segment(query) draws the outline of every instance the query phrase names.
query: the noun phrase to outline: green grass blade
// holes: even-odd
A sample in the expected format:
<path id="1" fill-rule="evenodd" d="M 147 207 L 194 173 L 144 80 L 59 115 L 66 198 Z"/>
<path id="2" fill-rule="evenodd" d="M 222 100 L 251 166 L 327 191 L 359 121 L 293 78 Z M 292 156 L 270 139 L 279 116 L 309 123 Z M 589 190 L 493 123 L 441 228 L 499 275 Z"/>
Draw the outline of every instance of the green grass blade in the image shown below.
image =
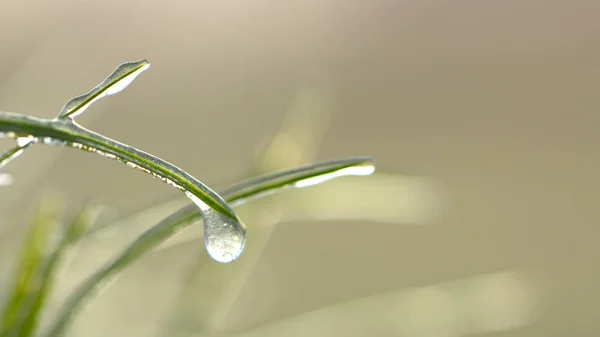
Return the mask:
<path id="1" fill-rule="evenodd" d="M 49 236 L 51 232 L 57 216 L 57 209 L 44 202 L 42 202 L 36 213 L 24 243 L 20 256 L 16 265 L 16 269 L 14 274 L 13 287 L 11 294 L 7 297 L 2 314 L 1 329 L 3 337 L 13 327 L 18 314 L 24 304 L 28 295 L 36 286 L 38 282 L 36 272 L 42 263 L 49 244 Z"/>
<path id="2" fill-rule="evenodd" d="M 89 278 L 69 297 L 56 321 L 45 336 L 52 337 L 62 336 L 66 328 L 84 301 L 92 292 L 116 277 L 127 266 L 145 253 L 153 249 L 173 235 L 185 228 L 200 217 L 200 211 L 195 205 L 191 204 L 174 213 L 141 235 L 118 256 L 95 273 Z M 310 186 L 337 177 L 345 175 L 365 175 L 374 172 L 374 159 L 367 157 L 330 161 L 306 166 L 296 169 L 264 176 L 248 180 L 235 185 L 225 190 L 222 195 L 225 199 L 233 205 L 239 205 L 252 199 L 271 194 L 289 188 Z"/>
<path id="3" fill-rule="evenodd" d="M 59 114 L 57 118 L 73 118 L 81 114 L 92 104 L 96 101 L 104 97 L 118 93 L 127 87 L 137 76 L 150 67 L 150 63 L 146 60 L 131 62 L 127 62 L 120 65 L 101 83 L 95 87 L 88 93 L 74 98 L 67 102 Z"/>
<path id="4" fill-rule="evenodd" d="M 18 329 L 8 336 L 15 336 L 24 337 L 31 336 L 34 332 L 41 316 L 41 311 L 53 287 L 55 275 L 62 260 L 69 247 L 78 241 L 93 222 L 97 214 L 97 208 L 88 205 L 82 209 L 72 222 L 67 227 L 60 241 L 54 250 L 46 260 L 42 268 L 39 268 L 37 277 L 39 281 L 36 288 L 31 290 L 25 300 L 17 317 L 17 323 L 12 325 Z"/>
<path id="5" fill-rule="evenodd" d="M 247 202 L 252 199 L 276 193 L 289 188 L 299 188 L 306 187 L 324 182 L 337 177 L 355 175 L 368 175 L 374 172 L 375 168 L 375 163 L 373 158 L 369 157 L 359 157 L 348 159 L 336 160 L 303 166 L 295 169 L 267 175 L 247 180 L 233 186 L 224 190 L 220 193 L 231 206 L 237 206 Z"/>
<path id="6" fill-rule="evenodd" d="M 21 155 L 24 151 L 26 149 L 35 143 L 35 141 L 31 141 L 23 144 L 19 144 L 11 148 L 6 151 L 1 155 L 0 156 L 0 168 L 4 167 L 7 164 L 14 159 Z"/>
<path id="7" fill-rule="evenodd" d="M 113 159 L 151 175 L 184 192 L 193 201 L 200 201 L 198 207 L 203 208 L 207 206 L 222 215 L 233 220 L 240 226 L 238 217 L 228 204 L 217 193 L 197 179 L 178 167 L 164 160 L 153 155 L 86 129 L 76 123 L 63 120 L 46 120 L 20 114 L 5 112 L 0 112 L 0 137 L 10 138 L 31 137 L 40 139 L 43 143 L 62 146 L 69 146 L 85 151 L 99 154 L 106 158 Z"/>
<path id="8" fill-rule="evenodd" d="M 118 273 L 145 253 L 151 250 L 176 232 L 177 227 L 170 224 L 168 226 L 154 227 L 140 236 L 114 260 L 97 271 L 80 286 L 67 300 L 60 315 L 45 336 L 62 336 L 68 324 L 80 308 L 86 298 L 102 286 L 109 283 Z"/>
<path id="9" fill-rule="evenodd" d="M 31 143 L 39 140 L 43 143 L 64 146 L 70 146 L 102 155 L 119 161 L 131 167 L 137 168 L 181 190 L 202 209 L 210 208 L 233 221 L 232 224 L 239 235 L 245 237 L 245 228 L 236 215 L 221 197 L 201 182 L 181 169 L 155 156 L 86 129 L 74 122 L 73 118 L 81 114 L 92 104 L 103 97 L 115 94 L 126 88 L 137 76 L 150 67 L 150 63 L 146 59 L 138 61 L 122 63 L 101 83 L 86 94 L 74 98 L 67 102 L 56 118 L 52 120 L 45 120 L 19 114 L 4 112 L 0 112 L 0 137 L 20 139 L 24 137 L 31 138 Z M 23 148 L 14 148 L 6 154 L 8 160 L 23 152 Z"/>

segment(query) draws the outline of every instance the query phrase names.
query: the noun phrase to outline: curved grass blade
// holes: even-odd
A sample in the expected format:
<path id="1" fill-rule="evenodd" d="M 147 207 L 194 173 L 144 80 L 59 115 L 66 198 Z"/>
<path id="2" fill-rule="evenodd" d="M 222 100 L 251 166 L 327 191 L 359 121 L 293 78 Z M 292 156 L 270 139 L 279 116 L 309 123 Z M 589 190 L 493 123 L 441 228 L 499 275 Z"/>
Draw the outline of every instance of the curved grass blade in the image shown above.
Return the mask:
<path id="1" fill-rule="evenodd" d="M 101 83 L 95 87 L 88 93 L 74 98 L 67 102 L 59 114 L 57 118 L 61 119 L 66 118 L 74 118 L 82 113 L 92 104 L 96 101 L 104 97 L 118 93 L 126 88 L 137 76 L 150 67 L 150 62 L 144 59 L 139 61 L 131 62 L 127 62 L 120 65 Z"/>
<path id="2" fill-rule="evenodd" d="M 142 72 L 151 66 L 147 60 L 123 63 L 106 79 L 87 94 L 74 98 L 65 104 L 58 117 L 52 120 L 45 120 L 8 112 L 0 112 L 0 137 L 17 139 L 18 146 L 22 147 L 32 142 L 73 147 L 101 155 L 121 162 L 130 167 L 137 168 L 157 178 L 182 191 L 201 209 L 206 221 L 206 246 L 212 258 L 223 263 L 227 263 L 237 259 L 243 250 L 246 236 L 244 225 L 223 198 L 201 182 L 181 169 L 157 157 L 122 143 L 118 142 L 86 129 L 75 123 L 72 118 L 82 113 L 93 102 L 105 96 L 114 94 L 124 89 Z M 225 245 L 212 245 L 229 234 L 232 239 Z M 7 158 L 14 158 L 12 152 L 20 154 L 23 149 L 16 148 L 7 154 Z"/>
<path id="3" fill-rule="evenodd" d="M 0 137 L 17 138 L 27 138 L 32 137 L 40 139 L 42 143 L 61 146 L 66 145 L 82 150 L 98 154 L 108 158 L 113 159 L 151 175 L 180 190 L 185 191 L 187 196 L 195 202 L 199 208 L 206 212 L 211 209 L 229 219 L 234 221 L 239 232 L 243 232 L 244 228 L 237 216 L 223 198 L 203 183 L 183 170 L 168 162 L 150 154 L 86 129 L 73 122 L 66 122 L 59 120 L 44 120 L 20 114 L 5 112 L 0 112 Z"/>
<path id="4" fill-rule="evenodd" d="M 101 83 L 95 87 L 88 93 L 74 98 L 68 101 L 64 106 L 56 118 L 59 119 L 71 118 L 72 119 L 81 114 L 92 104 L 103 97 L 115 94 L 125 89 L 137 76 L 150 67 L 149 61 L 145 60 L 131 62 L 127 62 L 120 65 Z M 31 137 L 25 141 L 4 152 L 0 157 L 0 168 L 4 167 L 9 162 L 21 155 L 26 149 L 37 142 L 35 138 Z"/>
<path id="5" fill-rule="evenodd" d="M 1 336 L 5 336 L 5 334 L 13 328 L 19 312 L 22 308 L 29 293 L 35 288 L 38 281 L 36 273 L 43 261 L 49 242 L 49 237 L 52 231 L 53 226 L 57 217 L 57 209 L 44 202 L 42 202 L 36 213 L 24 243 L 23 248 L 16 266 L 14 277 L 12 293 L 6 299 L 2 313 L 2 320 L 0 323 Z"/>
<path id="6" fill-rule="evenodd" d="M 121 271 L 131 263 L 145 253 L 153 249 L 173 235 L 187 227 L 201 216 L 200 211 L 195 205 L 191 204 L 172 214 L 140 236 L 117 257 L 96 272 L 83 283 L 67 300 L 63 307 L 61 314 L 45 336 L 52 337 L 62 336 L 67 326 L 87 297 L 94 291 L 116 278 Z M 284 190 L 288 188 L 311 186 L 305 181 L 310 181 L 318 183 L 344 175 L 367 175 L 372 173 L 375 168 L 374 159 L 369 157 L 356 158 L 324 162 L 306 166 L 296 169 L 255 178 L 237 184 L 227 189 L 221 194 L 231 206 L 242 204 L 250 200 Z M 322 177 L 317 182 L 316 177 Z"/>
<path id="7" fill-rule="evenodd" d="M 12 325 L 13 327 L 12 333 L 7 334 L 11 337 L 22 337 L 31 336 L 34 332 L 41 316 L 41 312 L 48 296 L 53 287 L 55 275 L 61 262 L 68 249 L 79 240 L 96 218 L 98 213 L 96 208 L 89 205 L 82 209 L 72 222 L 67 227 L 60 241 L 54 250 L 46 260 L 44 264 L 38 268 L 36 287 L 28 293 L 21 308 L 17 316 L 16 323 Z"/>

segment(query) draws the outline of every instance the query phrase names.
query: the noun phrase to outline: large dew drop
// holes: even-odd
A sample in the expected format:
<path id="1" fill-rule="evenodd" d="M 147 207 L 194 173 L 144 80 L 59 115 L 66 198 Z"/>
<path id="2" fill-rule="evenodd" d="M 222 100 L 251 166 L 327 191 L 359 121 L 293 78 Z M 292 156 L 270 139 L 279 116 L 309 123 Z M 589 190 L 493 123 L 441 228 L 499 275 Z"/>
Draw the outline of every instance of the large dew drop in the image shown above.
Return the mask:
<path id="1" fill-rule="evenodd" d="M 220 263 L 230 263 L 236 260 L 240 256 L 244 249 L 246 238 L 246 230 L 241 221 L 232 219 L 221 214 L 211 208 L 191 193 L 186 192 L 186 195 L 201 209 L 204 226 L 204 238 L 206 250 L 212 259 Z"/>
<path id="2" fill-rule="evenodd" d="M 246 235 L 246 231 L 244 227 L 240 222 L 224 216 L 212 209 L 203 212 L 204 232 L 205 246 L 209 255 L 216 261 L 222 263 L 230 263 L 236 260 L 242 253 L 245 245 Z"/>

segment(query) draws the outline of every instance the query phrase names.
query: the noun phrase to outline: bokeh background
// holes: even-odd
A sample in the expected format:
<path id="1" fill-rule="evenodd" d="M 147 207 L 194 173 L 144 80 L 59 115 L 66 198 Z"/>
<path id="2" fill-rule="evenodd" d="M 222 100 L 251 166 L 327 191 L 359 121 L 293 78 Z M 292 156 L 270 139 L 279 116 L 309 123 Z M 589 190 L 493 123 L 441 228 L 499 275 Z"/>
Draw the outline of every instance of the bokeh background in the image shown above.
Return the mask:
<path id="1" fill-rule="evenodd" d="M 512 336 L 592 336 L 600 334 L 600 258 L 597 196 L 600 186 L 598 79 L 600 75 L 600 3 L 592 0 L 425 1 L 339 0 L 291 1 L 138 1 L 32 1 L 0 0 L 0 109 L 51 119 L 71 97 L 87 92 L 122 62 L 147 58 L 153 66 L 121 94 L 99 101 L 77 120 L 86 127 L 169 160 L 213 187 L 223 187 L 247 177 L 314 161 L 367 154 L 377 158 L 377 173 L 371 177 L 343 178 L 312 189 L 292 191 L 248 204 L 238 209 L 249 230 L 248 248 L 240 260 L 228 266 L 210 262 L 202 245 L 200 223 L 135 264 L 79 314 L 70 336 Z M 41 195 L 50 193 L 72 208 L 91 198 L 108 205 L 99 230 L 89 237 L 64 269 L 47 315 L 48 321 L 75 285 L 140 233 L 186 202 L 179 192 L 142 173 L 97 156 L 69 149 L 37 145 L 4 169 L 14 181 L 0 189 L 0 279 L 6 279 L 24 231 Z"/>

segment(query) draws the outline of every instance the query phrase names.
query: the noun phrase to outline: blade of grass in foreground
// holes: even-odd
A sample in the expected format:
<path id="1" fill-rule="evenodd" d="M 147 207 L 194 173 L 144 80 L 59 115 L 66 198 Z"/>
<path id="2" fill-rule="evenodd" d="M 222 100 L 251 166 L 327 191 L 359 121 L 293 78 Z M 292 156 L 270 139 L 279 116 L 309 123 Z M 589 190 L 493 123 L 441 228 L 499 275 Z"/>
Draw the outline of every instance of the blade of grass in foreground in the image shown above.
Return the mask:
<path id="1" fill-rule="evenodd" d="M 72 222 L 67 227 L 59 243 L 38 271 L 37 276 L 36 288 L 31 290 L 27 295 L 13 325 L 12 333 L 7 334 L 11 337 L 25 337 L 30 336 L 34 333 L 41 316 L 41 311 L 52 288 L 54 282 L 54 278 L 62 259 L 69 248 L 78 241 L 86 230 L 96 218 L 98 209 L 88 205 L 82 209 Z"/>
<path id="2" fill-rule="evenodd" d="M 56 220 L 58 212 L 57 207 L 43 200 L 37 210 L 26 238 L 19 258 L 15 266 L 13 286 L 12 293 L 7 296 L 2 313 L 0 336 L 5 336 L 14 325 L 18 313 L 22 308 L 29 293 L 35 288 L 37 283 L 36 272 L 40 267 L 43 262 L 45 254 L 49 244 L 49 237 Z"/>
<path id="3" fill-rule="evenodd" d="M 104 97 L 118 93 L 126 88 L 137 76 L 150 67 L 150 63 L 146 59 L 138 61 L 124 63 L 118 66 L 103 82 L 99 84 L 86 94 L 74 98 L 67 102 L 59 114 L 57 118 L 74 118 L 82 113 L 92 104 L 96 101 Z"/>
<path id="4" fill-rule="evenodd" d="M 67 146 L 98 154 L 104 157 L 116 160 L 130 167 L 139 169 L 184 192 L 200 208 L 205 211 L 204 215 L 208 221 L 222 217 L 219 221 L 228 221 L 240 242 L 236 242 L 238 251 L 232 252 L 230 258 L 236 259 L 243 249 L 243 241 L 245 237 L 245 228 L 238 217 L 218 194 L 191 175 L 170 163 L 150 154 L 86 129 L 74 122 L 74 118 L 81 114 L 92 104 L 103 97 L 115 94 L 126 88 L 137 76 L 150 67 L 150 63 L 146 59 L 139 61 L 123 63 L 114 70 L 112 74 L 86 94 L 74 98 L 67 102 L 57 117 L 51 120 L 35 118 L 27 115 L 0 111 L 0 138 L 13 138 L 17 140 L 17 145 L 0 156 L 0 167 L 22 154 L 26 148 L 35 143 L 41 143 L 60 146 Z M 218 259 L 215 252 L 211 257 Z M 214 231 L 206 235 L 212 236 Z"/>
<path id="5" fill-rule="evenodd" d="M 72 119 L 81 114 L 91 105 L 98 100 L 106 96 L 113 95 L 125 89 L 137 76 L 150 67 L 150 63 L 145 59 L 140 61 L 123 63 L 114 70 L 112 74 L 86 94 L 74 98 L 66 103 L 56 118 L 59 119 Z M 37 142 L 36 138 L 31 137 L 26 139 L 23 143 L 19 143 L 12 148 L 0 155 L 0 169 L 14 159 L 18 157 L 29 147 Z"/>
<path id="6" fill-rule="evenodd" d="M 188 205 L 168 217 L 141 235 L 118 256 L 95 273 L 82 284 L 66 301 L 57 319 L 45 335 L 49 337 L 56 337 L 61 336 L 85 299 L 92 293 L 118 276 L 123 269 L 136 260 L 142 255 L 156 247 L 170 237 L 188 226 L 201 216 L 200 211 L 195 205 Z M 375 166 L 374 159 L 369 157 L 359 157 L 350 159 L 338 160 L 319 163 L 298 168 L 293 170 L 262 176 L 239 183 L 225 190 L 221 194 L 228 203 L 233 206 L 242 204 L 252 199 L 264 196 L 290 188 L 299 188 L 314 185 L 338 177 L 349 175 L 368 175 L 374 172 Z"/>

